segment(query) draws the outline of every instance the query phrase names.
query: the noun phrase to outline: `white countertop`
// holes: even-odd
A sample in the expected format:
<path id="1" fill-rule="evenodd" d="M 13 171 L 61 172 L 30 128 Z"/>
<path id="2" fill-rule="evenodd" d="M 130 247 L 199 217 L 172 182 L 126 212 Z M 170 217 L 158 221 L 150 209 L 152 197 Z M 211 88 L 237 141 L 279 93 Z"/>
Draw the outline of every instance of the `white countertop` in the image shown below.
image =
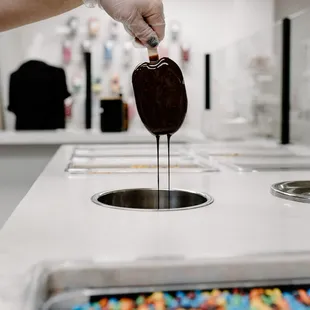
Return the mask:
<path id="1" fill-rule="evenodd" d="M 64 172 L 72 153 L 73 146 L 63 146 L 57 153 L 2 229 L 0 235 L 0 279 L 23 273 L 32 265 L 43 260 L 74 259 L 93 258 L 104 261 L 133 261 L 142 258 L 176 256 L 189 259 L 202 258 L 223 258 L 257 254 L 310 251 L 310 244 L 307 237 L 310 233 L 310 205 L 278 199 L 270 194 L 270 187 L 273 183 L 290 180 L 309 180 L 309 172 L 286 172 L 238 173 L 225 169 L 217 173 L 197 173 L 172 175 L 172 187 L 208 193 L 216 199 L 211 206 L 199 209 L 176 212 L 146 212 L 122 211 L 100 207 L 91 202 L 92 195 L 99 192 L 124 188 L 156 188 L 156 174 L 112 174 L 85 176 L 86 175 L 70 176 Z M 295 151 L 309 153 L 309 149 L 301 147 L 290 147 Z"/>
<path id="2" fill-rule="evenodd" d="M 142 143 L 147 143 L 154 142 L 154 138 L 144 128 L 143 130 L 131 131 L 119 133 L 101 133 L 97 131 L 66 131 L 62 130 L 52 131 L 24 131 L 12 132 L 0 131 L 0 145 L 52 145 L 75 144 L 98 144 L 96 143 L 105 144 Z M 181 130 L 173 137 L 175 142 L 203 141 L 205 138 L 201 132 L 187 129 L 188 130 Z"/>

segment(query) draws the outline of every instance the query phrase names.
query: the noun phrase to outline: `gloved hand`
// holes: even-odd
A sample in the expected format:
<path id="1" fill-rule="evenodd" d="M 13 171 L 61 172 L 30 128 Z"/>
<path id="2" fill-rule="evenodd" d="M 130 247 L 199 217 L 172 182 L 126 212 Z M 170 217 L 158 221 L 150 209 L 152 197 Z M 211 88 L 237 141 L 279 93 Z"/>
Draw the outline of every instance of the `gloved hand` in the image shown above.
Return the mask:
<path id="1" fill-rule="evenodd" d="M 165 20 L 162 0 L 99 0 L 100 6 L 114 19 L 120 22 L 122 22 L 126 30 L 135 38 L 137 42 L 145 46 L 155 48 L 164 37 L 165 33 Z"/>

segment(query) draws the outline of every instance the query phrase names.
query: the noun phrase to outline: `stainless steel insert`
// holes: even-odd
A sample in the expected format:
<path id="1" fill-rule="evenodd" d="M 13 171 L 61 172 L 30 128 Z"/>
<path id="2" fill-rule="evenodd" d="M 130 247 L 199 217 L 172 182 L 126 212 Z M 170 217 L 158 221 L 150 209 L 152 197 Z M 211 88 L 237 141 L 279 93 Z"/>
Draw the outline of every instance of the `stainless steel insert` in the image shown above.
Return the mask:
<path id="1" fill-rule="evenodd" d="M 305 203 L 310 203 L 310 181 L 293 181 L 289 182 L 283 182 L 272 185 L 271 189 L 271 193 L 276 197 L 288 200 Z"/>
<path id="2" fill-rule="evenodd" d="M 131 147 L 126 146 L 120 147 L 115 146 L 113 147 L 83 147 L 75 148 L 73 155 L 75 157 L 135 157 L 155 157 L 156 151 L 156 145 L 148 146 L 149 145 L 137 146 Z M 178 146 L 173 145 L 173 149 L 171 151 L 171 156 L 180 156 L 180 154 L 186 155 L 185 149 Z M 167 156 L 168 154 L 167 145 L 160 145 L 160 156 Z"/>
<path id="3" fill-rule="evenodd" d="M 239 172 L 252 172 L 285 171 L 290 171 L 294 170 L 297 171 L 301 170 L 303 171 L 310 170 L 310 160 L 309 156 L 302 156 L 280 157 L 247 157 L 239 157 L 223 158 L 217 159 L 220 163 L 233 169 Z"/>
<path id="4" fill-rule="evenodd" d="M 210 146 L 208 149 L 202 150 L 198 150 L 197 153 L 198 154 L 205 157 L 211 156 L 222 157 L 255 157 L 261 157 L 266 158 L 271 157 L 292 157 L 295 155 L 287 149 L 283 148 L 263 148 L 265 147 L 257 148 L 259 147 L 253 148 L 245 148 L 221 147 L 223 148 L 218 147 L 214 147 Z"/>
<path id="5" fill-rule="evenodd" d="M 166 190 L 148 189 L 127 189 L 123 190 L 120 190 L 96 194 L 92 197 L 92 201 L 100 206 L 105 207 L 128 210 L 162 211 L 171 211 L 184 210 L 205 207 L 213 203 L 213 199 L 210 195 L 205 194 L 182 190 L 175 189 L 170 191 Z"/>
<path id="6" fill-rule="evenodd" d="M 208 289 L 230 287 L 249 287 L 309 283 L 310 274 L 309 265 L 309 254 L 300 254 L 284 255 L 283 252 L 276 255 L 261 255 L 222 259 L 202 259 L 195 261 L 182 260 L 152 261 L 143 261 L 119 264 L 102 264 L 91 262 L 69 262 L 38 265 L 33 275 L 24 304 L 24 309 L 35 310 L 71 310 L 74 305 L 81 304 L 89 301 L 89 296 L 117 294 L 121 293 L 148 292 L 165 290 L 190 289 Z"/>
<path id="7" fill-rule="evenodd" d="M 99 174 L 122 173 L 155 173 L 157 170 L 157 162 L 156 157 L 145 157 L 141 156 L 139 157 L 72 157 L 66 169 L 70 174 Z M 219 172 L 218 168 L 214 166 L 207 160 L 199 157 L 181 156 L 171 156 L 171 170 L 175 173 L 187 173 L 189 172 L 194 173 L 215 172 Z M 167 157 L 160 156 L 160 173 L 167 173 Z"/>

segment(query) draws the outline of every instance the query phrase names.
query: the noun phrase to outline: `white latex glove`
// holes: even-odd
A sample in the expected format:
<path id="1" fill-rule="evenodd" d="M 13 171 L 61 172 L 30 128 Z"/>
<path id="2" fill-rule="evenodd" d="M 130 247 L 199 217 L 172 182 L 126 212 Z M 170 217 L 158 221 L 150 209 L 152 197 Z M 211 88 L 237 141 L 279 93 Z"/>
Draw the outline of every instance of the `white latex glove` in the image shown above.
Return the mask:
<path id="1" fill-rule="evenodd" d="M 127 31 L 135 38 L 137 42 L 145 46 L 155 48 L 164 37 L 165 33 L 165 20 L 162 0 L 99 0 L 99 3 L 104 10 L 114 19 L 122 23 Z"/>

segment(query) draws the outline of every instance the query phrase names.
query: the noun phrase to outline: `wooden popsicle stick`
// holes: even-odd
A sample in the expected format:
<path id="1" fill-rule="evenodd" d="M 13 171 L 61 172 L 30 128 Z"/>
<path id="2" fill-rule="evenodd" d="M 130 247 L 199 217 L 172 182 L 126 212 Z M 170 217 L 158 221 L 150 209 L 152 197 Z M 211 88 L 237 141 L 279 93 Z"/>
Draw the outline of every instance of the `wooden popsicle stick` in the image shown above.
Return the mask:
<path id="1" fill-rule="evenodd" d="M 158 61 L 159 59 L 158 51 L 156 47 L 155 49 L 148 49 L 148 51 L 149 59 L 151 63 L 154 62 Z"/>

